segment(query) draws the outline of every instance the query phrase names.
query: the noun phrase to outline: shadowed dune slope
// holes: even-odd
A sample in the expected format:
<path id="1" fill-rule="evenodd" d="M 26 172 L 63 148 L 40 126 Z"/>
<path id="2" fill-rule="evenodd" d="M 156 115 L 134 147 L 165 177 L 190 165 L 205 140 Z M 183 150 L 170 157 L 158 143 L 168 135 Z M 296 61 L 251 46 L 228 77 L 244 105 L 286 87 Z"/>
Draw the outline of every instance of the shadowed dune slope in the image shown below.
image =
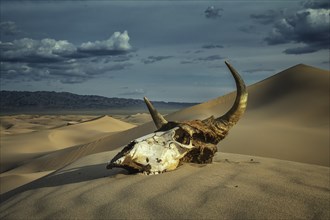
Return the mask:
<path id="1" fill-rule="evenodd" d="M 212 164 L 204 165 L 185 164 L 175 171 L 153 176 L 137 175 L 127 175 L 123 169 L 105 170 L 107 158 L 115 156 L 116 150 L 87 156 L 64 168 L 50 175 L 18 188 L 2 196 L 2 202 L 0 206 L 0 219 L 17 219 L 31 217 L 38 219 L 197 219 L 329 219 L 329 185 L 328 167 L 244 155 L 221 153 L 217 153 Z"/>

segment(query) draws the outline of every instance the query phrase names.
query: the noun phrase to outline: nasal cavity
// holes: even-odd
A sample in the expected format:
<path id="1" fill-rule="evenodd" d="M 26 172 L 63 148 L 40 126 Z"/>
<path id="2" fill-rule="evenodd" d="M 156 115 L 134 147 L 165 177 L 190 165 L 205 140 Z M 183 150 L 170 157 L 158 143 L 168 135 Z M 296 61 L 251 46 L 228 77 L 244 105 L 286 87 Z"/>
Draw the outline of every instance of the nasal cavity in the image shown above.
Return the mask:
<path id="1" fill-rule="evenodd" d="M 185 145 L 189 145 L 190 143 L 191 135 L 190 137 L 189 133 L 181 128 L 180 128 L 175 131 L 174 139 L 178 142 Z"/>

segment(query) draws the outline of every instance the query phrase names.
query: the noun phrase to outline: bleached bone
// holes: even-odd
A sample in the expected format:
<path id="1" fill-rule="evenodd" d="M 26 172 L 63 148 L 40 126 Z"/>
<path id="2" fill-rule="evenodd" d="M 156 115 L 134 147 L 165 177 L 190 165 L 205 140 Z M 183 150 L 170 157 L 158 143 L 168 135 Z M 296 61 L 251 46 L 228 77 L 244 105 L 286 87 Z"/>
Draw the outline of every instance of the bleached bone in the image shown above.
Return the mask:
<path id="1" fill-rule="evenodd" d="M 214 155 L 217 151 L 217 144 L 227 136 L 229 129 L 236 124 L 242 116 L 245 111 L 247 104 L 248 95 L 245 84 L 238 73 L 229 63 L 225 61 L 226 64 L 233 76 L 235 80 L 237 92 L 235 102 L 229 111 L 221 117 L 215 118 L 212 116 L 204 120 L 198 120 L 179 122 L 167 122 L 164 118 L 153 106 L 149 100 L 145 97 L 145 101 L 155 124 L 158 130 L 152 133 L 134 140 L 130 143 L 109 162 L 106 168 L 110 169 L 116 167 L 123 168 L 131 172 L 142 172 L 146 174 L 158 174 L 167 171 L 175 170 L 181 163 L 186 162 L 203 164 L 207 163 L 211 163 Z"/>

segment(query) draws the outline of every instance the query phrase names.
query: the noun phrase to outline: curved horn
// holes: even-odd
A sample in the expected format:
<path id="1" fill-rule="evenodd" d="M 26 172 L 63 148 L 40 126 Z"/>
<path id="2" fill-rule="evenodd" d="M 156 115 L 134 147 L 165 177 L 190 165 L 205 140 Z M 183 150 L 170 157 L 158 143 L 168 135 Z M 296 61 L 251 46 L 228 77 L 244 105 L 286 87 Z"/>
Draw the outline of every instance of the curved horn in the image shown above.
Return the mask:
<path id="1" fill-rule="evenodd" d="M 246 86 L 243 80 L 237 71 L 226 61 L 225 62 L 225 63 L 229 69 L 233 76 L 235 80 L 237 92 L 236 94 L 236 98 L 234 103 L 230 110 L 225 114 L 222 116 L 216 119 L 216 121 L 221 123 L 222 122 L 228 123 L 228 126 L 231 127 L 236 124 L 244 113 L 247 106 L 248 94 L 247 89 L 246 91 Z"/>
<path id="2" fill-rule="evenodd" d="M 154 122 L 157 128 L 158 129 L 159 129 L 164 125 L 168 123 L 160 113 L 158 113 L 158 112 L 151 103 L 145 96 L 144 99 L 144 100 L 148 108 Z"/>

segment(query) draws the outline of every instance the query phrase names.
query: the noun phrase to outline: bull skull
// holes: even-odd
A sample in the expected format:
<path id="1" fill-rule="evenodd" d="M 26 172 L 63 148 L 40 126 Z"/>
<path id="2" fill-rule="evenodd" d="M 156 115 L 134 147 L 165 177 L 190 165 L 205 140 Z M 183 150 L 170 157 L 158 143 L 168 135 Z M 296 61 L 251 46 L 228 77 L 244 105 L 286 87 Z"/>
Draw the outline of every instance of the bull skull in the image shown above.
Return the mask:
<path id="1" fill-rule="evenodd" d="M 226 137 L 230 128 L 236 124 L 245 111 L 247 103 L 248 95 L 244 82 L 238 73 L 229 63 L 225 61 L 234 78 L 236 83 L 237 93 L 234 104 L 228 112 L 219 118 L 210 117 L 204 120 L 198 120 L 179 122 L 167 122 L 164 118 L 153 106 L 147 98 L 144 99 L 155 124 L 158 130 L 152 133 L 134 140 L 130 143 L 109 162 L 106 168 L 110 169 L 116 167 L 124 168 L 132 173 L 139 172 L 146 174 L 158 174 L 167 171 L 175 170 L 181 163 L 186 162 L 203 164 L 207 163 L 211 163 L 214 155 L 217 151 L 217 144 Z"/>

